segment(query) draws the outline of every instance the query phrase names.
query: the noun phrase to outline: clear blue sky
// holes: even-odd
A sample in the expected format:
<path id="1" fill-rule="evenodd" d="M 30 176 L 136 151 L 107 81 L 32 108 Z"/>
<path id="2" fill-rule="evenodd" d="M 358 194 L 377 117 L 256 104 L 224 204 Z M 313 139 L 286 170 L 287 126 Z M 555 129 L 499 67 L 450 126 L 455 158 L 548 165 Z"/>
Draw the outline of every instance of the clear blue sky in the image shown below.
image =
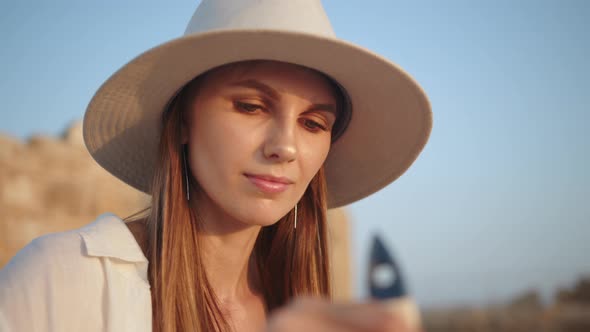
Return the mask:
<path id="1" fill-rule="evenodd" d="M 369 235 L 382 231 L 404 267 L 412 289 L 421 304 L 462 303 L 482 304 L 507 298 L 511 294 L 535 286 L 548 296 L 556 285 L 566 286 L 582 273 L 590 274 L 590 155 L 590 61 L 590 2 L 586 1 L 406 1 L 323 1 L 338 36 L 374 50 L 402 66 L 418 80 L 431 98 L 435 123 L 430 142 L 417 162 L 402 178 L 379 193 L 351 206 L 354 222 L 355 258 L 360 295 Z M 0 8 L 0 131 L 24 138 L 34 133 L 57 134 L 72 120 L 80 119 L 94 91 L 112 72 L 141 52 L 182 33 L 198 1 L 25 1 L 3 1 Z"/>

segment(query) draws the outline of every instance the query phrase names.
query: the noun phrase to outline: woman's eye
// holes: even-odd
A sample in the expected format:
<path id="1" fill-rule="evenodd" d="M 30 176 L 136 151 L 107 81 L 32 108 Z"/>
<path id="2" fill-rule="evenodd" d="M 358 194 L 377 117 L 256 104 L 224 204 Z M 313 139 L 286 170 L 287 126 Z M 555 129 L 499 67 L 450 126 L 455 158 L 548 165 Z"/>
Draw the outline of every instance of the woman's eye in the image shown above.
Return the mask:
<path id="1" fill-rule="evenodd" d="M 326 130 L 326 127 L 315 121 L 308 119 L 304 119 L 303 121 L 306 128 L 310 129 L 310 130 L 315 132 L 321 130 Z"/>
<path id="2" fill-rule="evenodd" d="M 240 102 L 235 102 L 235 107 L 239 110 L 246 113 L 254 113 L 263 108 L 261 105 L 254 104 L 250 103 Z"/>

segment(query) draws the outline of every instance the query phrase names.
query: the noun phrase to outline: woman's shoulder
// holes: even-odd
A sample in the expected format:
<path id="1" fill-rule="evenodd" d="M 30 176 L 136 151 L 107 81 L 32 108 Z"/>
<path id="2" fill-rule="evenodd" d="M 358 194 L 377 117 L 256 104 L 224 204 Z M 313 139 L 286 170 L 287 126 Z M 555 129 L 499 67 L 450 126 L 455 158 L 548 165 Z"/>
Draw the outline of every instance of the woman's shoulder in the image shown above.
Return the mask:
<path id="1" fill-rule="evenodd" d="M 131 303 L 140 303 L 141 312 L 149 312 L 149 284 L 147 278 L 147 261 L 130 231 L 123 220 L 112 214 L 104 214 L 88 225 L 69 231 L 45 235 L 35 239 L 13 257 L 9 263 L 0 271 L 0 330 L 98 330 L 105 324 L 101 320 L 108 316 L 110 321 L 125 321 L 118 316 L 119 307 L 129 307 Z M 52 325 L 53 329 L 45 328 Z M 83 326 L 93 327 L 87 329 Z"/>
<path id="2" fill-rule="evenodd" d="M 93 270 L 96 264 L 100 264 L 96 258 L 112 258 L 130 262 L 147 262 L 143 253 L 129 229 L 120 218 L 112 214 L 103 214 L 91 223 L 80 228 L 68 231 L 44 235 L 33 240 L 16 254 L 0 272 L 0 281 L 8 274 L 16 274 L 21 278 L 36 278 L 41 275 L 48 276 L 55 272 L 72 273 L 83 273 L 85 268 Z"/>

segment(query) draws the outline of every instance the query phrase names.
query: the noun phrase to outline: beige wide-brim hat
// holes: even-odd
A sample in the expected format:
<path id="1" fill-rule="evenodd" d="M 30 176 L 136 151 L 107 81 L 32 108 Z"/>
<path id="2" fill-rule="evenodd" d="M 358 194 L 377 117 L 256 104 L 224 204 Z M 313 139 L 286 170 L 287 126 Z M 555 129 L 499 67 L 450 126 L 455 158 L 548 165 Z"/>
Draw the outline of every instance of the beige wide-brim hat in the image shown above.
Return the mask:
<path id="1" fill-rule="evenodd" d="M 325 164 L 328 189 L 328 207 L 333 208 L 348 204 L 363 198 L 381 189 L 402 175 L 416 159 L 428 140 L 432 125 L 432 116 L 428 100 L 424 92 L 412 77 L 395 64 L 369 50 L 336 38 L 329 21 L 319 0 L 203 0 L 193 16 L 183 36 L 155 47 L 136 57 L 113 74 L 98 90 L 87 107 L 83 126 L 84 140 L 91 155 L 105 169 L 129 185 L 149 194 L 157 154 L 162 114 L 170 99 L 188 82 L 205 71 L 221 65 L 240 61 L 260 59 L 287 62 L 315 69 L 326 74 L 340 84 L 350 98 L 352 117 L 347 129 L 340 138 L 333 143 Z"/>

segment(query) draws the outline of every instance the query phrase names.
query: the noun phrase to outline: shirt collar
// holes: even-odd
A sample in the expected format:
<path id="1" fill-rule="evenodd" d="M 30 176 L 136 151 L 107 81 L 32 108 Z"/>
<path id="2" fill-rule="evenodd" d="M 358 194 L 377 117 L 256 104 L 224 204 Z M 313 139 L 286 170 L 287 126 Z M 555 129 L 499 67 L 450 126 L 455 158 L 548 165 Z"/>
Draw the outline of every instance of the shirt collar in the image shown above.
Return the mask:
<path id="1" fill-rule="evenodd" d="M 97 257 L 105 257 L 114 258 L 133 263 L 147 263 L 148 261 L 141 249 L 135 238 L 122 219 L 113 214 L 106 214 L 100 216 L 93 222 L 81 228 L 79 232 L 85 244 L 87 255 Z"/>

